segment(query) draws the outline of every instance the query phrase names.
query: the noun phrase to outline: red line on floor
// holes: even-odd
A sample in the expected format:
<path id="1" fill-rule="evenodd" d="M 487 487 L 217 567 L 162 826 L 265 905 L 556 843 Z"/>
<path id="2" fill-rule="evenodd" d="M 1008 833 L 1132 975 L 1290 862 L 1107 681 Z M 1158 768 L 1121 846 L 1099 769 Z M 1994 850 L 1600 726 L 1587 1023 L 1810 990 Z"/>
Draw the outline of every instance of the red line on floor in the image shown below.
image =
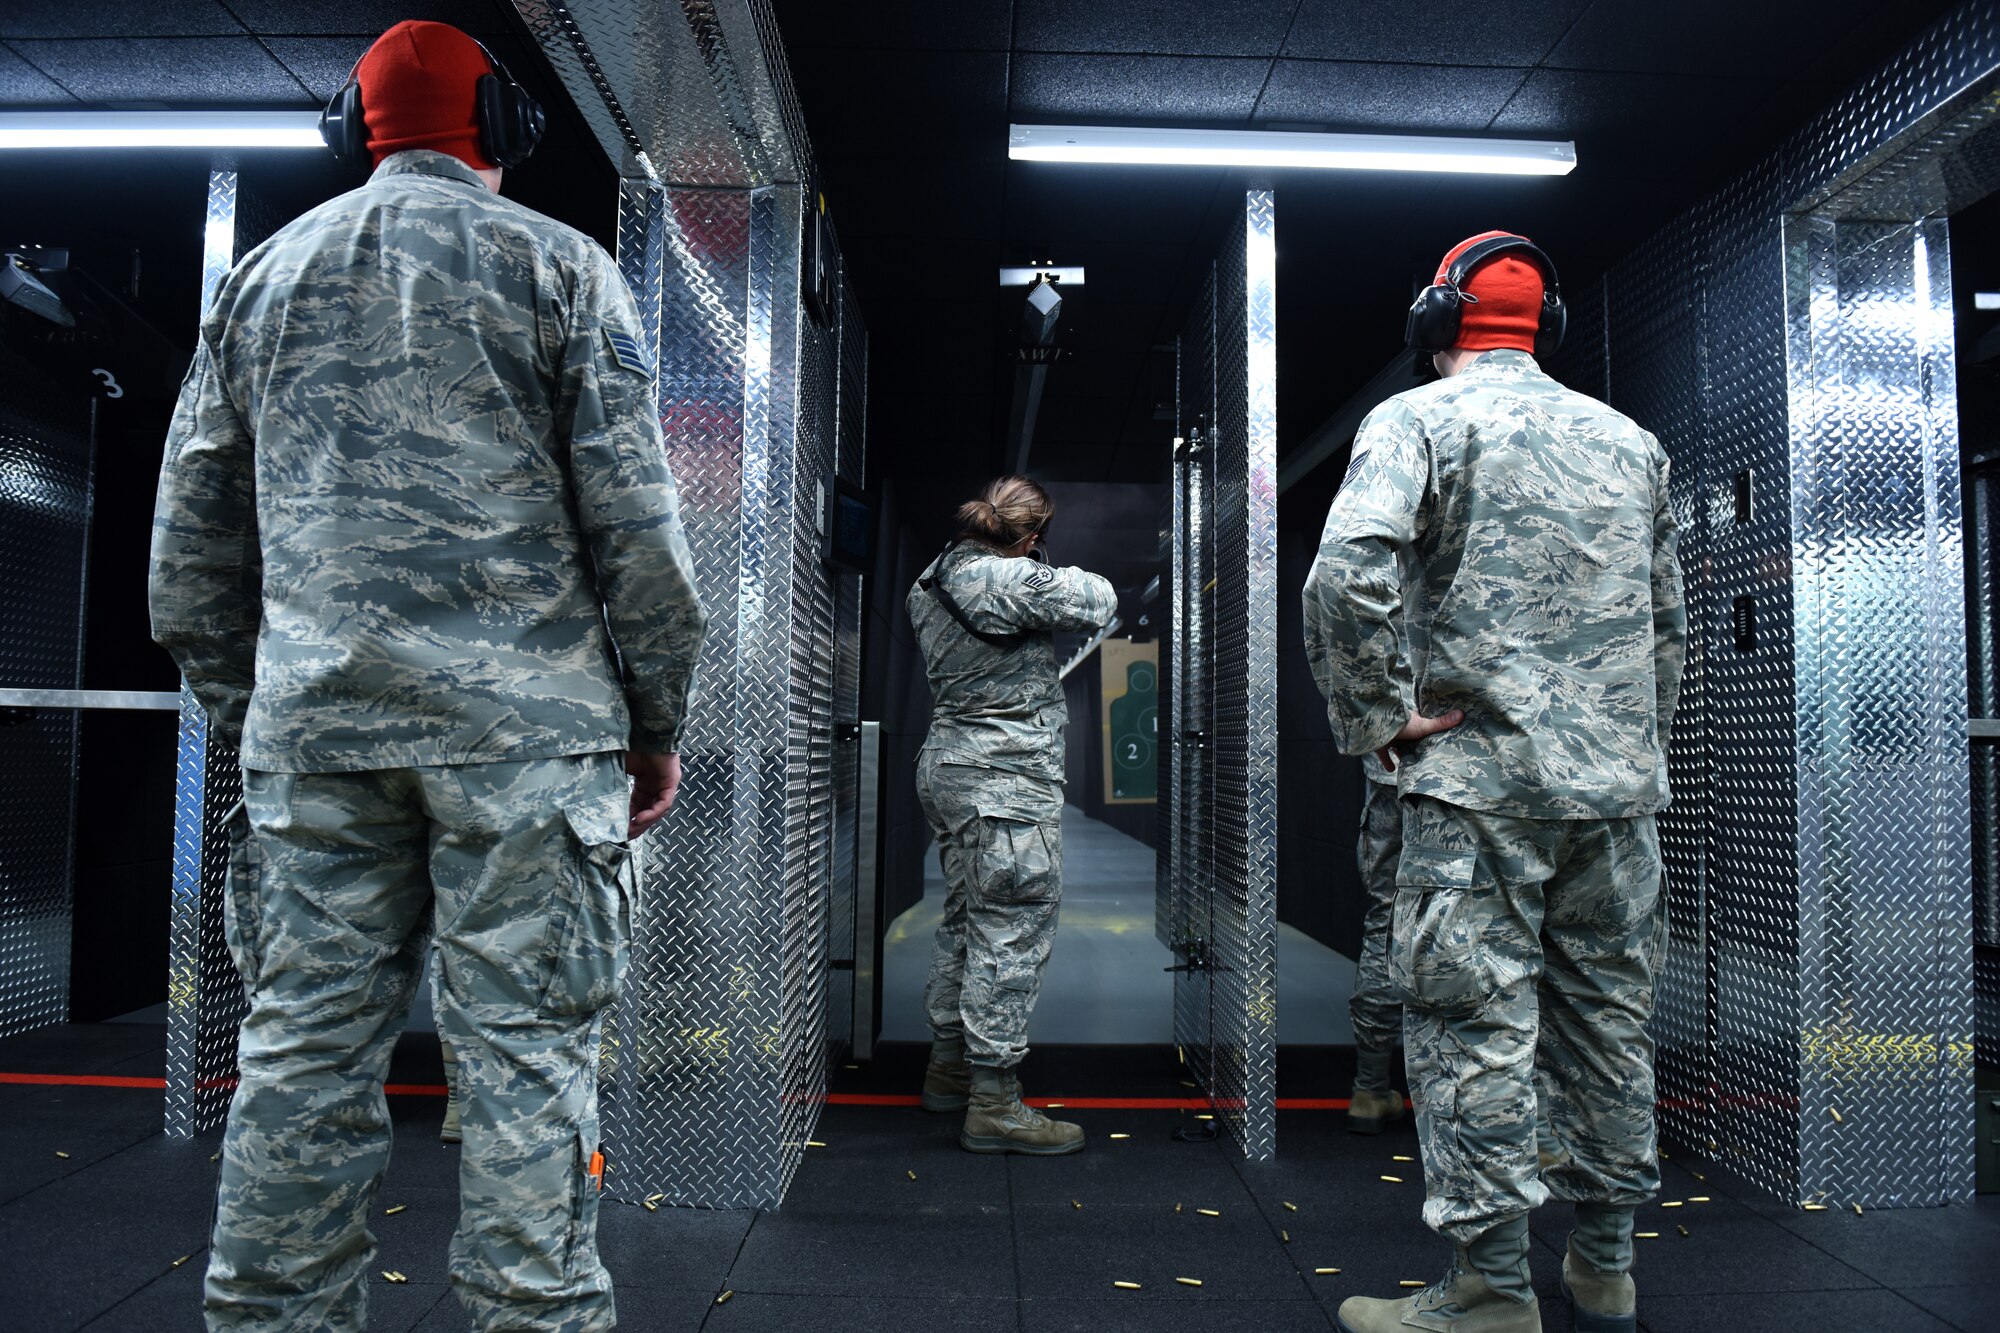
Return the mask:
<path id="1" fill-rule="evenodd" d="M 0 1072 L 0 1084 L 59 1086 L 88 1086 L 121 1088 L 162 1089 L 166 1086 L 164 1078 L 154 1078 L 99 1075 L 73 1075 Z"/>
<path id="2" fill-rule="evenodd" d="M 166 1086 L 165 1078 L 98 1075 L 79 1075 L 0 1072 L 0 1085 L 66 1086 L 161 1090 Z M 444 1085 L 390 1083 L 383 1088 L 388 1095 L 445 1096 L 447 1091 Z"/>

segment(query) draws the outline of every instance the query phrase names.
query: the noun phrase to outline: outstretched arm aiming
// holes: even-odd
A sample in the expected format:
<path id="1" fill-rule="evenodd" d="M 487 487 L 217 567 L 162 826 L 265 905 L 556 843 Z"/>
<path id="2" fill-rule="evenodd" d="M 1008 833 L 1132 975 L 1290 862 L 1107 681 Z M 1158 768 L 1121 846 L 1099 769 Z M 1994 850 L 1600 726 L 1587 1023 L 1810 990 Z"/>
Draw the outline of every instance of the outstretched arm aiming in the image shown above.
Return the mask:
<path id="1" fill-rule="evenodd" d="M 1056 567 L 1023 558 L 978 562 L 980 580 L 966 593 L 953 588 L 970 615 L 985 629 L 990 625 L 997 632 L 1030 631 L 1093 631 L 1108 625 L 1116 613 L 1117 595 L 1108 579 L 1077 567 Z"/>
<path id="2" fill-rule="evenodd" d="M 153 637 L 171 653 L 217 734 L 231 745 L 239 744 L 254 682 L 256 644 L 262 620 L 262 560 L 256 516 L 254 442 L 231 401 L 216 366 L 216 327 L 206 320 L 172 420 L 156 504 L 152 541 L 149 597 Z"/>

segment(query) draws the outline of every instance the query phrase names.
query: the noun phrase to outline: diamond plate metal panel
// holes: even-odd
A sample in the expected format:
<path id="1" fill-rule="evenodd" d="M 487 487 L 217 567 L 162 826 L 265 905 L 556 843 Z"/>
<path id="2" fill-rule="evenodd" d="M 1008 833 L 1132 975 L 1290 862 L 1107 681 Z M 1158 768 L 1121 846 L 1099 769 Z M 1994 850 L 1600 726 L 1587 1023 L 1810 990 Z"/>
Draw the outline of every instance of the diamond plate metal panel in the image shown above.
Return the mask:
<path id="1" fill-rule="evenodd" d="M 792 626 L 787 782 L 786 963 L 783 991 L 786 1066 L 783 1084 L 789 1096 L 816 1101 L 825 1090 L 827 1053 L 823 1040 L 828 1000 L 829 916 L 833 856 L 836 657 L 834 577 L 822 554 L 828 488 L 834 475 L 837 447 L 837 328 L 822 327 L 794 300 L 798 330 L 794 459 L 796 497 L 792 512 Z M 815 203 L 800 192 L 783 192 L 800 208 L 799 226 L 808 225 Z M 800 1119 L 799 1139 L 810 1133 L 810 1122 Z M 851 939 L 851 897 L 847 927 Z"/>
<path id="2" fill-rule="evenodd" d="M 1974 948 L 1975 983 L 1975 1020 L 1978 1061 L 1986 1065 L 2000 1064 L 2000 948 L 1983 945 Z"/>
<path id="3" fill-rule="evenodd" d="M 61 402 L 35 376 L 9 374 L 0 397 L 0 571 L 0 686 L 75 689 L 82 685 L 82 624 L 93 483 L 92 424 L 88 399 Z M 75 835 L 74 814 L 78 719 L 74 710 L 0 709 L 0 1038 L 62 1021 L 68 1018 Z"/>
<path id="4" fill-rule="evenodd" d="M 247 1006 L 242 979 L 229 956 L 223 932 L 223 894 L 228 860 L 227 817 L 241 798 L 241 771 L 234 748 L 210 732 L 204 712 L 184 686 L 178 744 L 169 967 L 165 1116 L 165 1132 L 172 1137 L 190 1137 L 222 1124 L 235 1085 L 237 1034 Z M 212 171 L 209 178 L 200 315 L 205 313 L 233 263 L 277 228 L 276 214 L 242 186 L 235 171 Z"/>
<path id="5" fill-rule="evenodd" d="M 1250 191 L 1239 224 L 1231 228 L 1182 342 L 1182 414 L 1191 448 L 1177 474 L 1179 541 L 1176 546 L 1175 770 L 1173 787 L 1171 943 L 1188 966 L 1175 980 L 1176 1035 L 1186 1060 L 1215 1105 L 1217 1119 L 1248 1158 L 1268 1159 L 1275 1148 L 1276 546 L 1275 497 L 1276 377 L 1274 202 L 1270 191 Z"/>
<path id="6" fill-rule="evenodd" d="M 1669 738 L 1669 780 L 1674 802 L 1659 823 L 1666 874 L 1668 953 L 1657 989 L 1652 1033 L 1658 1043 L 1656 1069 L 1663 1123 L 1683 1138 L 1705 1143 L 1712 1137 L 1707 922 L 1704 908 L 1705 836 L 1709 815 L 1704 700 L 1705 652 L 1701 634 L 1693 633 L 1682 693 Z M 1702 548 L 1706 514 L 1699 502 L 1702 432 L 1698 406 L 1699 385 L 1695 235 L 1686 222 L 1663 233 L 1606 277 L 1599 323 L 1617 354 L 1607 362 L 1600 347 L 1596 360 L 1608 366 L 1607 400 L 1655 432 L 1672 459 L 1671 500 L 1688 550 Z M 1699 601 L 1700 561 L 1690 561 L 1690 596 Z"/>
<path id="7" fill-rule="evenodd" d="M 1972 979 L 1972 857 L 1993 855 L 1968 835 L 1964 611 L 1945 213 L 2000 186 L 1999 5 L 1981 0 L 1953 12 L 1751 169 L 1653 238 L 1607 279 L 1603 357 L 1610 398 L 1660 434 L 1673 456 L 1693 633 L 1688 683 L 1668 755 L 1676 804 L 1663 820 L 1672 940 L 1656 1020 L 1665 1126 L 1715 1152 L 1774 1193 L 1880 1206 L 1961 1199 L 1971 1192 L 1970 1064 L 1975 990 L 1985 1015 L 1992 981 Z M 1579 350 L 1558 361 L 1575 382 L 1591 377 L 1590 355 Z M 1974 759 L 1975 801 L 1991 764 Z"/>
<path id="8" fill-rule="evenodd" d="M 777 1206 L 824 1103 L 830 1002 L 851 1018 L 851 973 L 830 964 L 852 958 L 852 855 L 840 923 L 834 917 L 839 698 L 858 696 L 858 680 L 844 679 L 837 623 L 845 599 L 858 626 L 858 588 L 842 592 L 820 554 L 824 481 L 833 474 L 840 415 L 836 333 L 809 321 L 798 302 L 802 192 L 793 186 L 743 190 L 667 188 L 655 215 L 652 194 L 628 186 L 621 237 L 631 234 L 633 256 L 659 254 L 661 417 L 710 628 L 698 669 L 696 702 L 683 743 L 684 783 L 674 816 L 646 843 L 633 981 L 606 1048 L 606 1134 L 616 1161 L 615 1193 L 701 1206 Z M 849 944 L 836 952 L 829 939 L 844 926 Z"/>
<path id="9" fill-rule="evenodd" d="M 864 983 L 856 968 L 861 925 L 858 905 L 863 886 L 859 879 L 862 787 L 860 695 L 865 576 L 850 570 L 835 568 L 833 717 L 836 729 L 832 777 L 833 822 L 828 937 L 832 970 L 828 973 L 827 1036 L 830 1060 L 840 1048 L 868 1042 L 873 1034 L 858 1031 L 860 1022 L 872 1016 L 856 1014 L 857 986 Z M 867 334 L 858 299 L 844 272 L 838 286 L 835 394 L 835 473 L 847 482 L 860 487 L 866 480 Z"/>
<path id="10" fill-rule="evenodd" d="M 1945 223 L 1844 222 L 1816 213 L 1787 224 L 1787 257 L 1807 279 L 1789 286 L 1798 647 L 1801 909 L 1801 1186 L 1880 1206 L 1939 1202 L 1970 1190 L 1971 960 L 1967 894 L 1964 607 L 1954 360 Z"/>
<path id="11" fill-rule="evenodd" d="M 1175 479 L 1174 605 L 1171 734 L 1173 745 L 1171 856 L 1159 909 L 1169 913 L 1162 941 L 1175 951 L 1174 1030 L 1180 1057 L 1201 1087 L 1211 1087 L 1211 988 L 1206 975 L 1212 878 L 1209 749 L 1211 734 L 1211 612 L 1213 597 L 1210 500 L 1215 403 L 1216 275 L 1212 264 L 1179 343 L 1177 420 L 1183 444 L 1177 448 Z"/>
<path id="12" fill-rule="evenodd" d="M 775 21 L 766 0 L 683 0 L 676 4 L 645 0 L 597 0 L 585 5 L 553 0 L 513 0 L 516 9 L 621 176 L 689 186 L 747 186 L 810 179 L 812 158 Z"/>

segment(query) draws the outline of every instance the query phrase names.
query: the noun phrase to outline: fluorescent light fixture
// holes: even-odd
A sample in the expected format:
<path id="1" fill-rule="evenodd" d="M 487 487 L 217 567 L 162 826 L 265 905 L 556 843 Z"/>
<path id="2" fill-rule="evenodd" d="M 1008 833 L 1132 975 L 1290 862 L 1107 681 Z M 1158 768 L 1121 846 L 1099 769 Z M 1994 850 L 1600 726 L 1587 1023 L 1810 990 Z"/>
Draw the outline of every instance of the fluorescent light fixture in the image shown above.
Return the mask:
<path id="1" fill-rule="evenodd" d="M 1577 165 L 1572 141 L 1250 130 L 1218 130 L 1017 124 L 1010 126 L 1009 157 L 1014 160 L 1090 163 L 1452 172 L 1486 174 L 1565 175 Z"/>
<path id="2" fill-rule="evenodd" d="M 1064 288 L 1073 288 L 1085 285 L 1085 270 L 1082 266 L 1070 267 L 1061 267 L 1049 265 L 1029 266 L 1002 266 L 999 271 L 999 284 L 1003 287 L 1023 287 L 1031 285 L 1037 277 L 1048 277 Z"/>
<path id="3" fill-rule="evenodd" d="M 325 148 L 317 129 L 318 111 L 147 111 L 114 111 L 0 112 L 0 148 L 223 148 Z"/>
<path id="4" fill-rule="evenodd" d="M 1979 292 L 1974 294 L 1974 309 L 1979 310 L 2000 310 L 2000 292 Z"/>

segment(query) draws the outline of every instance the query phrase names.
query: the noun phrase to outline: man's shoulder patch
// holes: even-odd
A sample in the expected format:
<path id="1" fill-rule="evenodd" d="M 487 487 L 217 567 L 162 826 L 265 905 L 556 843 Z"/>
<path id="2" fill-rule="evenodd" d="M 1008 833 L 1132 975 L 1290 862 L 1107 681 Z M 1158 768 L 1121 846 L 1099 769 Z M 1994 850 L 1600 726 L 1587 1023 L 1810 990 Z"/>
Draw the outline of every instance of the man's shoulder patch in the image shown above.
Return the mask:
<path id="1" fill-rule="evenodd" d="M 606 329 L 605 336 L 613 357 L 622 368 L 650 378 L 654 375 L 651 361 L 637 340 L 628 334 Z"/>
<path id="2" fill-rule="evenodd" d="M 1036 591 L 1042 590 L 1054 583 L 1056 576 L 1054 570 L 1044 565 L 1038 567 L 1029 575 L 1025 581 L 1027 587 Z"/>

